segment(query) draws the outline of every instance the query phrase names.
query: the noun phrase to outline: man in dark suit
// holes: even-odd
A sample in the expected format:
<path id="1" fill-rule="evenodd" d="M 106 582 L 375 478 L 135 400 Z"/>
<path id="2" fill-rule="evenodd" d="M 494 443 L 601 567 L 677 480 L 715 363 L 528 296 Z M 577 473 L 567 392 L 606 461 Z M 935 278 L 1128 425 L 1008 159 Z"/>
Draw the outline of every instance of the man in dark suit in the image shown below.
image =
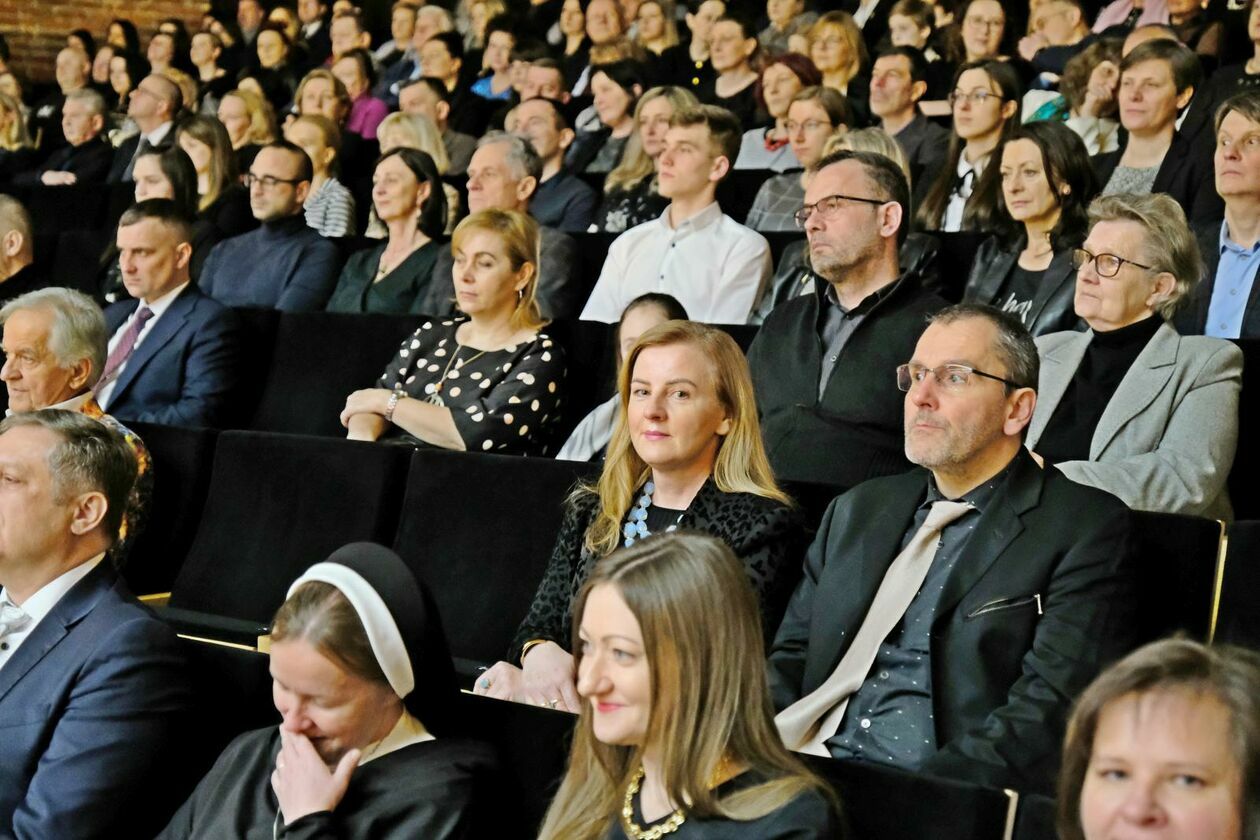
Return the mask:
<path id="1" fill-rule="evenodd" d="M 906 471 L 909 467 L 902 450 L 901 402 L 890 380 L 890 371 L 909 356 L 927 315 L 945 306 L 945 300 L 922 288 L 916 275 L 901 273 L 898 252 L 908 232 L 910 203 L 905 175 L 882 155 L 844 151 L 823 158 L 806 192 L 805 228 L 816 290 L 783 302 L 767 317 L 748 354 L 767 453 L 778 479 L 809 481 L 851 487 L 868 478 Z"/>
<path id="2" fill-rule="evenodd" d="M 136 123 L 140 131 L 120 144 L 115 151 L 113 162 L 107 179 L 110 184 L 133 180 L 134 160 L 144 151 L 155 150 L 162 151 L 174 143 L 174 120 L 183 106 L 183 97 L 179 86 L 165 76 L 152 74 L 141 80 L 128 99 L 128 114 Z"/>
<path id="3" fill-rule="evenodd" d="M 104 555 L 115 539 L 138 465 L 122 436 L 86 415 L 59 409 L 13 414 L 0 425 L 0 468 L 15 491 L 0 494 L 0 748 L 0 836 L 16 838 L 124 837 L 152 836 L 177 804 L 167 781 L 182 775 L 179 760 L 187 754 L 186 712 L 192 699 L 174 633 L 134 598 Z"/>
<path id="4" fill-rule="evenodd" d="M 805 752 L 888 764 L 992 786 L 1034 791 L 1052 791 L 1063 729 L 1074 698 L 1105 665 L 1132 646 L 1132 589 L 1127 508 L 1107 493 L 1075 484 L 1054 470 L 1043 470 L 1022 445 L 1035 405 L 1039 367 L 1036 345 L 1016 317 L 979 304 L 960 304 L 937 313 L 895 379 L 904 391 L 905 455 L 926 470 L 870 480 L 835 500 L 825 515 L 769 657 L 769 678 L 780 730 L 788 747 Z"/>
<path id="5" fill-rule="evenodd" d="M 1227 339 L 1260 337 L 1260 285 L 1256 282 L 1260 267 L 1260 147 L 1260 92 L 1250 90 L 1233 96 L 1223 104 L 1216 121 L 1215 186 L 1225 205 L 1224 218 L 1196 224 L 1194 230 L 1206 270 L 1203 279 L 1175 318 L 1176 329 L 1183 335 L 1205 335 Z"/>
<path id="6" fill-rule="evenodd" d="M 94 392 L 101 407 L 120 420 L 191 426 L 221 426 L 231 414 L 232 400 L 240 372 L 240 323 L 234 312 L 205 295 L 190 283 L 191 222 L 171 199 L 150 199 L 129 207 L 120 220 L 117 237 L 123 284 L 134 300 L 115 303 L 106 310 L 109 356 Z"/>
<path id="7" fill-rule="evenodd" d="M 67 144 L 52 153 L 38 169 L 19 174 L 13 181 L 19 184 L 43 184 L 48 186 L 103 183 L 111 167 L 114 151 L 103 135 L 107 108 L 104 98 L 92 88 L 84 88 L 67 93 L 62 110 L 61 127 Z"/>
<path id="8" fill-rule="evenodd" d="M 933 181 L 932 175 L 943 164 L 948 147 L 949 131 L 927 119 L 918 109 L 918 104 L 928 92 L 928 64 L 921 51 L 911 47 L 893 47 L 882 52 L 876 60 L 871 73 L 869 102 L 872 115 L 880 119 L 880 127 L 898 142 L 905 154 L 911 171 L 911 183 L 918 184 Z"/>

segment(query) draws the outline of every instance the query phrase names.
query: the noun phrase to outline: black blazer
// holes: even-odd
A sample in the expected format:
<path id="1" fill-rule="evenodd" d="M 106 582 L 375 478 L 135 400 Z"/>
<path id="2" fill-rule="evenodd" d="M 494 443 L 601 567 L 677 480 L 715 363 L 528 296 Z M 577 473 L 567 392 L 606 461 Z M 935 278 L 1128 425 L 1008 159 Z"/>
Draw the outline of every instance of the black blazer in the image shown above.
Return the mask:
<path id="1" fill-rule="evenodd" d="M 1022 448 L 1006 478 L 981 516 L 945 586 L 932 627 L 931 687 L 938 752 L 918 770 L 992 786 L 1039 792 L 1053 791 L 1064 727 L 1074 699 L 1108 662 L 1128 651 L 1133 642 L 1133 576 L 1127 508 L 1112 495 L 1074 483 L 1055 470 L 1042 470 Z M 804 577 L 793 595 L 769 656 L 768 673 L 774 705 L 781 710 L 818 688 L 834 670 L 864 618 L 926 491 L 926 470 L 872 480 L 833 501 L 804 560 Z"/>
<path id="2" fill-rule="evenodd" d="M 1219 218 L 1213 221 L 1200 223 L 1192 226 L 1205 268 L 1202 280 L 1174 318 L 1174 324 L 1181 335 L 1203 335 L 1206 329 L 1208 314 L 1220 260 L 1220 233 L 1223 220 Z M 1245 338 L 1260 337 L 1260 282 L 1260 275 L 1252 278 L 1251 290 L 1246 304 L 1240 337 Z"/>
<path id="3" fill-rule="evenodd" d="M 120 183 L 126 180 L 124 176 L 127 168 L 137 151 L 142 135 L 136 134 L 122 142 L 114 151 L 114 157 L 107 178 L 108 183 Z M 173 125 L 167 132 L 161 142 L 154 146 L 155 150 L 162 151 L 170 147 L 174 142 L 176 130 Z"/>
<path id="4" fill-rule="evenodd" d="M 1072 249 L 1063 248 L 1055 252 L 1034 298 L 1028 328 L 1033 336 L 1059 331 L 1084 329 L 1074 309 L 1075 278 L 1076 273 L 1071 264 Z M 999 306 L 998 298 L 1003 286 L 1017 265 L 1020 252 L 1026 247 L 1027 235 L 1022 235 L 1009 247 L 1003 247 L 1001 240 L 995 236 L 986 239 L 978 249 L 971 268 L 964 293 L 964 300 Z"/>
<path id="5" fill-rule="evenodd" d="M 727 543 L 742 562 L 757 593 L 767 638 L 773 635 L 788 595 L 784 582 L 793 578 L 783 572 L 798 561 L 807 539 L 801 510 L 751 493 L 722 493 L 710 479 L 703 485 L 677 527 L 709 534 Z M 520 625 L 508 654 L 508 662 L 519 663 L 522 645 L 534 639 L 548 639 L 567 649 L 571 643 L 571 611 L 574 600 L 599 559 L 584 546 L 585 534 L 596 517 L 598 500 L 594 494 L 584 494 L 566 503 L 565 513 L 551 557 L 528 614 Z"/>
<path id="6" fill-rule="evenodd" d="M 14 178 L 14 184 L 40 184 L 43 173 L 53 171 L 74 173 L 77 184 L 103 183 L 110 169 L 113 159 L 114 149 L 105 141 L 99 137 L 77 146 L 64 146 L 53 152 L 37 170 L 27 170 Z"/>
<path id="7" fill-rule="evenodd" d="M 1151 189 L 1151 193 L 1166 192 L 1181 205 L 1191 223 L 1223 217 L 1224 205 L 1215 188 L 1213 156 L 1214 144 L 1195 143 L 1180 132 L 1175 132 L 1170 146 L 1160 166 Z M 1125 146 L 1123 143 L 1117 150 L 1093 156 L 1092 160 L 1101 186 L 1105 187 L 1122 157 Z"/>

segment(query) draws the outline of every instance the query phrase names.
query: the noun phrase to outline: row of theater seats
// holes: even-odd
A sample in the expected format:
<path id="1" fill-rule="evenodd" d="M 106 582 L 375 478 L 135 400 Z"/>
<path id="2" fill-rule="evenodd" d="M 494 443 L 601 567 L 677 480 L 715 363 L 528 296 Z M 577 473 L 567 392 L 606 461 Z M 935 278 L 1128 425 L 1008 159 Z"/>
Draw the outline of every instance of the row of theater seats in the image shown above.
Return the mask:
<path id="1" fill-rule="evenodd" d="M 434 593 L 460 677 L 467 686 L 479 668 L 501 657 L 536 588 L 559 527 L 562 500 L 575 481 L 594 474 L 586 464 L 373 445 L 315 437 L 243 431 L 220 432 L 136 424 L 153 454 L 156 482 L 152 523 L 139 540 L 125 574 L 138 592 L 170 587 L 169 606 L 159 610 L 184 636 L 206 714 L 206 761 L 237 732 L 273 722 L 266 657 L 255 649 L 289 584 L 305 567 L 347 541 L 370 540 L 392 545 Z M 1260 620 L 1250 600 L 1260 588 L 1260 569 L 1251 560 L 1260 548 L 1260 522 L 1236 522 L 1226 532 L 1218 522 L 1174 515 L 1134 513 L 1142 571 L 1139 598 L 1143 637 L 1154 638 L 1175 632 L 1260 647 Z M 1050 801 L 1006 793 L 867 766 L 821 762 L 818 766 L 845 799 L 858 836 L 898 837 L 1050 838 Z M 530 836 L 561 773 L 573 719 L 563 714 L 468 696 L 460 699 L 469 731 L 494 741 L 502 753 L 509 799 L 501 837 Z M 834 491 L 823 486 L 790 485 L 811 522 L 817 522 Z M 888 802 L 914 802 L 914 808 L 887 808 Z"/>

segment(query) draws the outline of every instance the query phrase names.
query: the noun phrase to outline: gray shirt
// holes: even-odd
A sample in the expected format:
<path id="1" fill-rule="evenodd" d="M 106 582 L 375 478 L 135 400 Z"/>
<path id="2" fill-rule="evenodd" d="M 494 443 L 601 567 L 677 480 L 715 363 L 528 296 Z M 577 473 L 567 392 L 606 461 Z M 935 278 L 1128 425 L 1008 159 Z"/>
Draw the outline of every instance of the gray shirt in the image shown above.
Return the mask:
<path id="1" fill-rule="evenodd" d="M 823 349 L 818 389 L 820 401 L 832 372 L 847 342 L 870 311 L 897 283 L 891 283 L 867 297 L 851 310 L 847 310 L 840 304 L 834 286 L 830 283 L 820 279 L 824 305 L 820 307 L 820 320 L 819 333 Z"/>

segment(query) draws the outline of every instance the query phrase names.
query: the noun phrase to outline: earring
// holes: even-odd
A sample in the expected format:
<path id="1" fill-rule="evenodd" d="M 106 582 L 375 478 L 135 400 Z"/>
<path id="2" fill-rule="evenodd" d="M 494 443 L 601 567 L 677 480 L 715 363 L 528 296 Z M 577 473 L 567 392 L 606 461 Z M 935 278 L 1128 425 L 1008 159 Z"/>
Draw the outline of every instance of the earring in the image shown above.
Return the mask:
<path id="1" fill-rule="evenodd" d="M 524 293 L 523 287 L 522 289 L 518 289 L 518 302 L 523 301 Z"/>

